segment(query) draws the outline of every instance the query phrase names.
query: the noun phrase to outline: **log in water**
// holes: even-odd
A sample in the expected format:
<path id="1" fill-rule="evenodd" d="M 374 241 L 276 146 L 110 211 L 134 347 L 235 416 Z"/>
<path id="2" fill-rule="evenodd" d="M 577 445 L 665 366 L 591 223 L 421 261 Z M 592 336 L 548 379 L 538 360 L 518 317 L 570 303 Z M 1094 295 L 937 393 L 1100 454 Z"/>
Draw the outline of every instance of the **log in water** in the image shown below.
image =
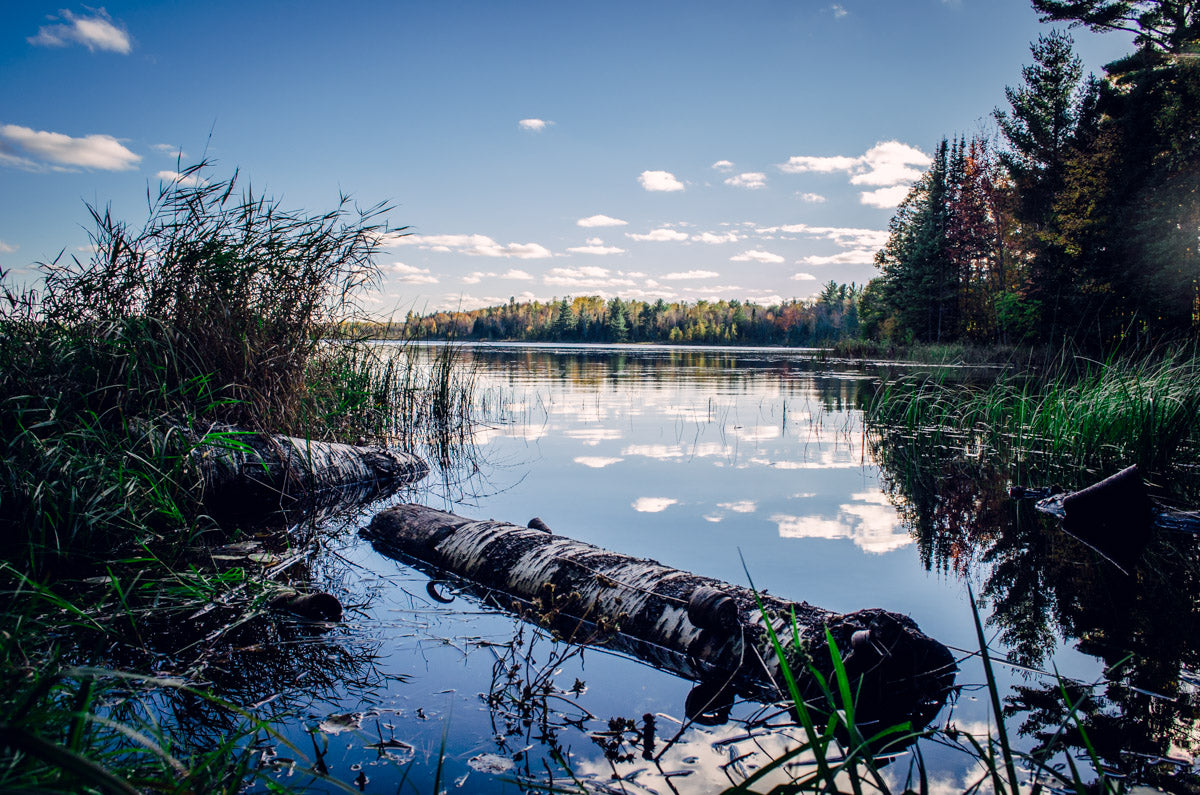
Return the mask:
<path id="1" fill-rule="evenodd" d="M 352 501 L 387 495 L 402 485 L 418 481 L 428 474 L 428 465 L 414 454 L 348 444 L 316 441 L 296 437 L 227 431 L 214 437 L 217 441 L 199 445 L 194 450 L 203 479 L 203 501 L 214 514 L 240 518 L 247 514 L 258 515 L 293 507 L 324 507 L 348 500 Z"/>
<path id="2" fill-rule="evenodd" d="M 545 531 L 491 520 L 477 521 L 411 503 L 378 513 L 364 533 L 379 551 L 426 564 L 480 586 L 503 606 L 555 630 L 574 642 L 595 643 L 628 651 L 656 665 L 692 678 L 733 680 L 739 691 L 758 698 L 787 697 L 781 665 L 765 626 L 767 619 L 790 653 L 790 667 L 800 681 L 806 699 L 817 698 L 816 678 L 807 671 L 809 662 L 829 680 L 832 664 L 825 633 L 830 632 L 852 680 L 861 680 L 859 716 L 867 720 L 929 722 L 944 701 L 956 673 L 954 657 L 945 646 L 923 634 L 909 617 L 876 608 L 841 615 L 803 602 L 791 602 L 772 595 L 756 595 L 752 590 L 662 565 L 656 561 L 619 554 Z"/>

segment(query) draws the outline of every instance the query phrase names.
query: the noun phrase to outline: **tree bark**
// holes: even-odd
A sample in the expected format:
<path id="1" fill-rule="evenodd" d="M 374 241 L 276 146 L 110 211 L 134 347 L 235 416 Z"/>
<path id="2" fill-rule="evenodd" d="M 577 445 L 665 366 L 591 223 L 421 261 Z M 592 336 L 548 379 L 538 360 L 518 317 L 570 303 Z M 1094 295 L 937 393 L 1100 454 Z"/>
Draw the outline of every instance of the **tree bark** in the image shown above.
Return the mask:
<path id="1" fill-rule="evenodd" d="M 788 664 L 807 700 L 821 697 L 814 668 L 833 686 L 831 654 L 826 641 L 827 629 L 845 662 L 854 689 L 861 682 L 859 718 L 925 725 L 942 705 L 956 673 L 955 659 L 946 647 L 923 634 L 909 617 L 874 608 L 842 615 L 802 602 L 794 602 L 662 565 L 656 561 L 623 555 L 543 531 L 492 520 L 477 521 L 410 503 L 378 513 L 364 533 L 380 552 L 411 561 L 435 577 L 446 571 L 478 587 L 500 605 L 556 631 L 574 642 L 601 644 L 634 654 L 653 664 L 694 679 L 728 678 L 741 692 L 756 698 L 788 697 L 781 665 L 766 628 L 768 620 L 788 655 Z"/>
<path id="2" fill-rule="evenodd" d="M 202 475 L 203 503 L 219 518 L 241 518 L 266 514 L 294 507 L 314 508 L 349 502 L 359 502 L 385 496 L 400 486 L 418 481 L 428 474 L 428 466 L 421 458 L 413 454 L 340 443 L 314 441 L 295 437 L 225 431 L 221 434 L 208 436 L 192 450 Z"/>

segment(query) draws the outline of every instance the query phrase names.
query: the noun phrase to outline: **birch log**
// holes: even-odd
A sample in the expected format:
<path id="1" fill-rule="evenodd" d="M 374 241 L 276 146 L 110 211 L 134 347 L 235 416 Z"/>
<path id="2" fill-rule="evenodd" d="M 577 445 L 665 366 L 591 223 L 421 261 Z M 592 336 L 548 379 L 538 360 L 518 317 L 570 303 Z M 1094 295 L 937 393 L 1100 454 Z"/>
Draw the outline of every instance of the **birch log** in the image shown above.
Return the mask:
<path id="1" fill-rule="evenodd" d="M 808 661 L 828 679 L 833 666 L 825 635 L 828 628 L 853 680 L 862 680 L 858 716 L 867 720 L 929 722 L 944 701 L 956 673 L 954 657 L 946 647 L 922 633 L 909 617 L 874 608 L 842 615 L 802 602 L 791 602 L 772 595 L 760 595 L 762 609 L 751 590 L 662 565 L 656 561 L 619 554 L 541 530 L 491 520 L 477 521 L 410 503 L 378 513 L 363 534 L 383 553 L 419 563 L 429 573 L 447 572 L 489 591 L 502 605 L 567 636 L 569 640 L 613 646 L 692 679 L 731 679 L 741 692 L 756 698 L 787 697 L 781 666 L 765 627 L 768 617 L 784 648 L 804 650 L 792 655 L 789 666 L 800 681 L 805 699 L 817 698 L 816 680 L 808 671 Z"/>
<path id="2" fill-rule="evenodd" d="M 323 507 L 349 501 L 362 501 L 386 495 L 402 485 L 418 481 L 428 474 L 428 466 L 421 458 L 413 454 L 340 443 L 314 441 L 296 437 L 226 431 L 206 437 L 192 449 L 202 475 L 203 502 L 212 511 L 223 516 L 266 513 L 296 506 Z"/>

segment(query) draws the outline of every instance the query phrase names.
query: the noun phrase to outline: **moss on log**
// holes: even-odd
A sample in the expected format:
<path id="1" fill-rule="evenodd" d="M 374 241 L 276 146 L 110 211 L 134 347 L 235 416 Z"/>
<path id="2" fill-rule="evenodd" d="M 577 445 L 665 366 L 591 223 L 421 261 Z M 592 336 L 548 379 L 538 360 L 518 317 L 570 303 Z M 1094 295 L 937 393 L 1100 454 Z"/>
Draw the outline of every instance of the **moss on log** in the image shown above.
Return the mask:
<path id="1" fill-rule="evenodd" d="M 541 530 L 491 520 L 477 521 L 418 505 L 402 505 L 377 514 L 363 534 L 383 553 L 416 562 L 434 577 L 445 571 L 479 587 L 502 606 L 557 631 L 576 642 L 598 643 L 632 653 L 655 665 L 696 680 L 729 679 L 742 692 L 758 699 L 786 696 L 780 663 L 765 627 L 768 619 L 784 647 L 793 650 L 789 668 L 798 675 L 807 700 L 820 695 L 810 665 L 828 679 L 833 667 L 825 636 L 828 629 L 852 679 L 861 681 L 859 716 L 869 720 L 928 722 L 943 703 L 956 673 L 954 657 L 943 645 L 921 633 L 910 618 L 876 608 L 841 615 L 804 602 L 794 602 L 669 567 L 652 560 L 623 555 Z"/>

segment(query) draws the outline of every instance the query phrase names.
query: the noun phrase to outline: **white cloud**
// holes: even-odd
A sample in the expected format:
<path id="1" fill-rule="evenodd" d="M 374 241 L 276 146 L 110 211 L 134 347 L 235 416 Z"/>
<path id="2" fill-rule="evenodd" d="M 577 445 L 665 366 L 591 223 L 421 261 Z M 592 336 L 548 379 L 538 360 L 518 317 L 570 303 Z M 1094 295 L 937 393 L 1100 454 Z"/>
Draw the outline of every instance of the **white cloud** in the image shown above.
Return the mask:
<path id="1" fill-rule="evenodd" d="M 439 282 L 438 277 L 432 276 L 429 269 L 423 269 L 405 264 L 400 262 L 396 262 L 385 268 L 386 271 L 396 274 L 396 281 L 412 284 L 434 284 Z"/>
<path id="2" fill-rule="evenodd" d="M 609 269 L 598 267 L 590 266 L 574 268 L 551 268 L 543 278 L 543 282 L 548 285 L 561 286 L 572 288 L 592 289 L 606 287 L 635 287 L 636 282 L 619 273 L 614 275 Z"/>
<path id="3" fill-rule="evenodd" d="M 76 167 L 116 171 L 133 169 L 142 158 L 128 149 L 112 136 L 96 134 L 75 138 L 65 134 L 46 131 L 36 131 L 31 128 L 10 124 L 0 126 L 0 164 L 8 165 L 37 171 L 42 167 L 38 160 L 53 164 L 51 170 L 67 170 L 71 167 Z"/>
<path id="4" fill-rule="evenodd" d="M 826 197 L 820 194 L 809 192 L 799 193 L 797 195 L 802 201 L 810 203 L 823 203 L 827 201 Z"/>
<path id="5" fill-rule="evenodd" d="M 644 234 L 630 233 L 626 233 L 629 238 L 640 241 L 663 242 L 675 242 L 687 240 L 689 236 L 687 233 L 663 227 Z"/>
<path id="6" fill-rule="evenodd" d="M 7 243 L 0 239 L 0 253 L 12 253 L 16 251 L 18 247 Z"/>
<path id="7" fill-rule="evenodd" d="M 157 152 L 168 156 L 184 158 L 188 157 L 183 151 L 181 147 L 170 144 L 161 143 L 152 145 L 151 148 Z"/>
<path id="8" fill-rule="evenodd" d="M 574 247 L 569 247 L 566 251 L 577 253 L 599 255 L 609 255 L 625 253 L 625 249 L 613 246 L 608 246 L 597 243 L 589 243 L 589 245 Z"/>
<path id="9" fill-rule="evenodd" d="M 731 257 L 731 261 L 753 261 L 763 263 L 779 263 L 784 261 L 784 258 L 776 254 L 761 250 L 750 250 L 738 255 Z"/>
<path id="10" fill-rule="evenodd" d="M 880 230 L 850 227 L 816 227 L 803 224 L 792 224 L 774 227 L 759 227 L 754 230 L 758 235 L 771 235 L 775 234 L 794 235 L 830 240 L 842 248 L 879 248 L 886 244 L 889 236 L 887 230 Z"/>
<path id="11" fill-rule="evenodd" d="M 502 273 L 477 271 L 471 273 L 460 278 L 460 281 L 465 284 L 478 284 L 482 279 L 489 278 L 494 278 L 512 280 L 532 280 L 534 277 L 526 271 L 515 269 L 511 269 Z"/>
<path id="12" fill-rule="evenodd" d="M 861 157 L 831 156 L 792 156 L 786 163 L 777 165 L 779 169 L 785 173 L 804 173 L 808 172 L 827 173 L 833 173 L 839 171 L 849 171 L 857 166 L 861 161 Z"/>
<path id="13" fill-rule="evenodd" d="M 716 233 L 706 231 L 698 235 L 693 235 L 690 240 L 711 244 L 731 243 L 739 241 L 743 237 L 734 232 Z"/>
<path id="14" fill-rule="evenodd" d="M 658 170 L 648 170 L 641 173 L 638 180 L 645 190 L 653 192 L 671 192 L 684 190 L 684 185 L 670 172 Z"/>
<path id="15" fill-rule="evenodd" d="M 541 245 L 532 243 L 521 244 L 515 243 L 510 243 L 500 249 L 500 253 L 488 255 L 493 256 L 499 256 L 514 257 L 520 259 L 538 259 L 551 257 L 552 255 L 550 251 Z"/>
<path id="16" fill-rule="evenodd" d="M 519 119 L 518 125 L 524 130 L 536 132 L 540 132 L 544 130 L 554 122 L 536 118 Z"/>
<path id="17" fill-rule="evenodd" d="M 102 50 L 124 54 L 131 52 L 131 41 L 128 33 L 116 24 L 103 8 L 91 12 L 92 16 L 78 16 L 67 10 L 60 11 L 61 21 L 41 27 L 35 36 L 27 38 L 28 43 L 37 46 L 47 46 L 60 47 L 74 43 L 83 45 L 91 51 Z"/>
<path id="18" fill-rule="evenodd" d="M 620 462 L 625 459 L 616 457 L 581 456 L 573 459 L 574 462 L 590 468 L 603 468 Z"/>
<path id="19" fill-rule="evenodd" d="M 423 249 L 441 252 L 455 252 L 473 256 L 506 257 L 521 259 L 539 259 L 553 256 L 549 250 L 539 244 L 533 243 L 510 243 L 506 245 L 499 245 L 491 238 L 485 235 L 474 234 L 470 235 L 410 235 L 398 236 L 386 241 L 387 245 L 415 245 Z"/>
<path id="20" fill-rule="evenodd" d="M 632 505 L 635 511 L 641 512 L 652 513 L 663 512 L 666 508 L 679 503 L 676 499 L 660 497 L 640 497 Z"/>
<path id="21" fill-rule="evenodd" d="M 719 160 L 712 164 L 711 168 L 715 170 L 726 172 L 732 170 L 734 165 L 731 161 L 725 160 Z"/>
<path id="22" fill-rule="evenodd" d="M 860 203 L 867 205 L 880 208 L 892 208 L 898 206 L 911 189 L 909 185 L 896 185 L 896 186 L 880 188 L 873 191 L 865 191 L 860 194 Z"/>
<path id="23" fill-rule="evenodd" d="M 186 187 L 196 187 L 207 183 L 202 178 L 195 174 L 189 175 L 185 175 L 178 172 L 167 170 L 157 172 L 156 177 L 166 183 L 174 183 Z"/>
<path id="24" fill-rule="evenodd" d="M 726 509 L 736 513 L 754 513 L 757 509 L 757 502 L 750 500 L 743 500 L 734 502 L 718 503 L 718 507 Z"/>
<path id="25" fill-rule="evenodd" d="M 765 173 L 759 172 L 746 172 L 724 180 L 725 184 L 737 187 L 742 187 L 750 189 L 758 189 L 766 186 L 766 177 Z"/>
<path id="26" fill-rule="evenodd" d="M 832 4 L 829 10 L 832 12 L 835 19 L 840 19 L 848 15 L 848 11 L 844 7 L 839 4 Z"/>
<path id="27" fill-rule="evenodd" d="M 785 173 L 804 173 L 808 172 L 829 173 L 843 171 L 850 175 L 851 184 L 858 185 L 881 186 L 877 190 L 863 192 L 860 196 L 861 204 L 887 209 L 896 206 L 907 192 L 908 186 L 920 178 L 923 170 L 931 164 L 931 158 L 919 149 L 895 140 L 878 142 L 859 157 L 835 156 L 824 157 L 810 156 L 794 156 L 777 167 Z"/>
<path id="28" fill-rule="evenodd" d="M 578 226 L 587 228 L 594 227 L 601 227 L 620 226 L 627 225 L 627 221 L 600 214 L 595 215 L 580 219 L 576 222 Z"/>
<path id="29" fill-rule="evenodd" d="M 853 249 L 826 256 L 818 255 L 812 255 L 804 257 L 797 262 L 801 264 L 817 266 L 826 265 L 847 265 L 874 264 L 876 249 L 864 249 Z"/>
<path id="30" fill-rule="evenodd" d="M 675 272 L 666 274 L 660 277 L 663 280 L 671 281 L 672 280 L 684 280 L 714 278 L 720 276 L 718 272 L 703 270 L 692 270 L 684 272 Z"/>
<path id="31" fill-rule="evenodd" d="M 809 281 L 816 280 L 816 277 L 814 275 L 804 272 L 798 272 L 791 277 L 792 280 L 801 281 Z"/>
<path id="32" fill-rule="evenodd" d="M 860 171 L 852 177 L 851 183 L 857 185 L 890 186 L 915 182 L 932 162 L 930 157 L 914 147 L 894 140 L 878 143 L 864 154 L 861 159 Z"/>

